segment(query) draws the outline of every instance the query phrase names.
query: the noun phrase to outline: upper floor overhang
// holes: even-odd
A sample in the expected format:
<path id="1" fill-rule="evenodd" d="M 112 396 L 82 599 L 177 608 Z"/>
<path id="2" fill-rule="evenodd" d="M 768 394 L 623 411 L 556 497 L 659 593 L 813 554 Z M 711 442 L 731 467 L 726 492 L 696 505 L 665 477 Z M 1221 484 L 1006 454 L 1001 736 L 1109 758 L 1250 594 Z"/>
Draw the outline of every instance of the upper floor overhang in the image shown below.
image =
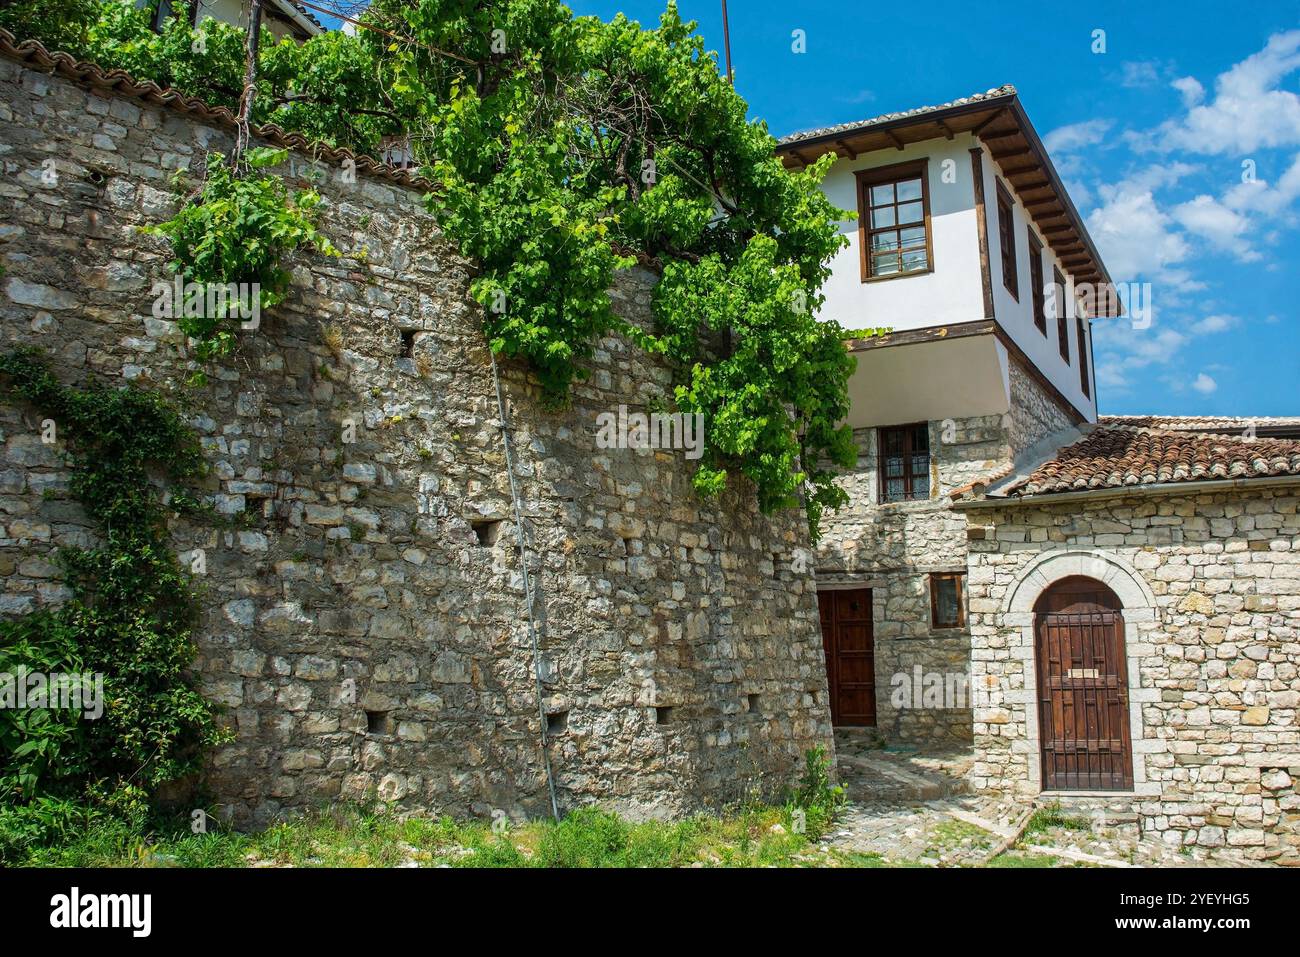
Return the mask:
<path id="1" fill-rule="evenodd" d="M 1101 257 L 1013 88 L 1008 85 L 946 104 L 879 116 L 872 119 L 792 134 L 779 140 L 776 152 L 787 168 L 802 168 L 829 151 L 851 160 L 872 151 L 892 149 L 901 151 L 909 145 L 939 138 L 950 140 L 960 134 L 970 134 L 982 142 L 1016 192 L 1039 231 L 1076 282 L 1109 290 L 1113 284 Z M 1123 309 L 1114 295 L 1097 296 L 1098 316 L 1117 316 Z"/>

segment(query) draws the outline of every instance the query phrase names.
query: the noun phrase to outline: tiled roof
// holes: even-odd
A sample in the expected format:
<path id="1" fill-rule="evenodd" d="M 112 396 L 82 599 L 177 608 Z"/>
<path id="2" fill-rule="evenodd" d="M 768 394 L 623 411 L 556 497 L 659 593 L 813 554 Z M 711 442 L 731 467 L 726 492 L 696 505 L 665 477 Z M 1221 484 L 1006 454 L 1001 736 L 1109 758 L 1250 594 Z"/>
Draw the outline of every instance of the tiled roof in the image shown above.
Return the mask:
<path id="1" fill-rule="evenodd" d="M 1243 434 L 1253 425 L 1257 430 L 1281 428 L 1300 430 L 1300 416 L 1276 417 L 1218 417 L 1196 416 L 1102 416 L 1099 421 L 1103 425 L 1145 427 L 1176 431 L 1217 432 Z"/>
<path id="2" fill-rule="evenodd" d="M 999 490 L 997 494 L 1019 496 L 1172 483 L 1300 475 L 1300 441 L 1289 439 L 1247 438 L 1220 434 L 1205 434 L 1103 422 L 1080 440 L 1061 449 L 1053 458 L 1037 466 L 1032 473 Z"/>
<path id="3" fill-rule="evenodd" d="M 170 87 L 164 88 L 151 81 L 139 81 L 121 69 L 107 70 L 89 61 L 80 61 L 65 52 L 51 52 L 37 40 L 17 41 L 13 34 L 0 27 L 0 55 L 71 80 L 84 86 L 158 106 L 180 113 L 193 115 L 219 126 L 233 130 L 237 124 L 235 114 L 227 107 L 213 106 L 198 98 L 187 96 Z M 427 190 L 436 188 L 432 182 L 410 171 L 388 165 L 371 157 L 311 140 L 298 133 L 291 133 L 274 124 L 264 124 L 251 129 L 254 135 L 278 147 L 301 151 L 335 164 L 353 160 L 358 171 L 389 180 L 401 185 Z"/>
<path id="4" fill-rule="evenodd" d="M 778 141 L 780 146 L 824 136 L 853 131 L 884 123 L 942 111 L 1004 96 L 1015 95 L 1017 90 L 1010 84 L 935 106 L 925 106 L 901 112 L 885 114 L 868 119 L 822 128 L 801 131 L 785 136 Z"/>

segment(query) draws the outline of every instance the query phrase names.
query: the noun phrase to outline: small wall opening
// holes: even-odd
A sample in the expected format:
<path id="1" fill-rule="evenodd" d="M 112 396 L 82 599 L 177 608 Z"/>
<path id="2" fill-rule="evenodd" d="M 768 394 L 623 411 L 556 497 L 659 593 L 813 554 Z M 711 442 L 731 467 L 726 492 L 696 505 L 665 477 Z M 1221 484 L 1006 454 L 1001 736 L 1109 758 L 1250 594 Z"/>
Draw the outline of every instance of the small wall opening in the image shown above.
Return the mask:
<path id="1" fill-rule="evenodd" d="M 567 730 L 568 711 L 564 710 L 546 714 L 548 735 L 559 735 Z"/>
<path id="2" fill-rule="evenodd" d="M 748 712 L 752 714 L 758 713 L 760 709 L 760 695 L 756 693 L 751 693 L 746 696 Z"/>
<path id="3" fill-rule="evenodd" d="M 781 568 L 780 553 L 776 552 L 772 552 L 772 560 L 773 570 L 772 574 L 774 578 L 780 577 L 779 576 Z"/>
<path id="4" fill-rule="evenodd" d="M 367 725 L 367 734 L 383 735 L 391 733 L 391 717 L 389 712 L 379 711 L 366 711 Z"/>
<path id="5" fill-rule="evenodd" d="M 400 338 L 401 342 L 400 349 L 400 356 L 403 358 L 413 358 L 415 338 L 415 330 L 400 330 Z"/>
<path id="6" fill-rule="evenodd" d="M 502 520 L 478 520 L 471 522 L 471 526 L 477 538 L 479 545 L 485 547 L 494 545 L 498 538 L 502 524 Z"/>
<path id="7" fill-rule="evenodd" d="M 655 706 L 656 724 L 661 725 L 671 723 L 674 717 L 674 707 L 670 706 Z"/>

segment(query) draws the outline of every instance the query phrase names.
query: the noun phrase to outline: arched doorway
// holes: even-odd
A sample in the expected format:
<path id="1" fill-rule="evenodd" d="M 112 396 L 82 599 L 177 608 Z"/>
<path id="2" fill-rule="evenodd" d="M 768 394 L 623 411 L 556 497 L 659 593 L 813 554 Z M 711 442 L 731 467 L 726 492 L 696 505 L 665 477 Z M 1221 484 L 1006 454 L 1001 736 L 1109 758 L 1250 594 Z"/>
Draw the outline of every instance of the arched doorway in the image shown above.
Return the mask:
<path id="1" fill-rule="evenodd" d="M 1042 783 L 1043 790 L 1130 790 L 1134 786 L 1124 622 L 1119 598 L 1107 585 L 1089 577 L 1071 576 L 1057 581 L 1041 593 L 1035 605 L 1035 648 Z"/>

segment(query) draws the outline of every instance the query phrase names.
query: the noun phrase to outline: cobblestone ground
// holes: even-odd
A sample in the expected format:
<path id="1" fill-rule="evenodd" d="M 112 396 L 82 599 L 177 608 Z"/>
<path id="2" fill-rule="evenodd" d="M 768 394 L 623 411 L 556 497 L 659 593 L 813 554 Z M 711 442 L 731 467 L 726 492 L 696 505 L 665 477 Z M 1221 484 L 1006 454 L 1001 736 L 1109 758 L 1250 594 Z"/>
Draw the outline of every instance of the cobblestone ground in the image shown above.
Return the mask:
<path id="1" fill-rule="evenodd" d="M 1009 849 L 1001 850 L 1031 806 L 969 794 L 963 778 L 972 758 L 968 751 L 926 753 L 881 747 L 868 733 L 836 732 L 838 772 L 849 802 L 835 828 L 809 854 L 810 863 L 877 866 L 1136 867 L 1261 866 L 1226 851 L 1211 856 L 1198 847 L 1184 851 L 1141 837 L 1135 816 L 1101 811 L 1083 804 L 1063 807 L 1040 801 L 1025 833 Z"/>

